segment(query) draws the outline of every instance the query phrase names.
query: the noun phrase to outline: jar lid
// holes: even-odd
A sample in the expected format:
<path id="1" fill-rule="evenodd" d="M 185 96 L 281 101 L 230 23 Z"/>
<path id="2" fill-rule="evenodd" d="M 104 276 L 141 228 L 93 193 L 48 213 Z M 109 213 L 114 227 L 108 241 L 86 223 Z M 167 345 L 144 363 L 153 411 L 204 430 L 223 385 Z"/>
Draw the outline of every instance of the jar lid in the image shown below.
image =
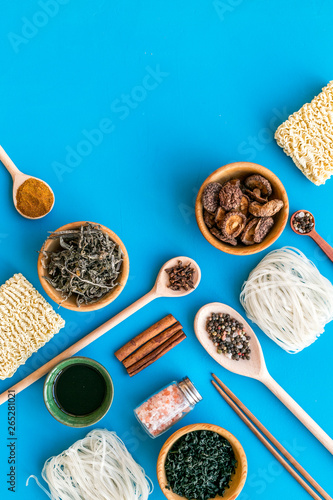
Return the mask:
<path id="1" fill-rule="evenodd" d="M 202 400 L 202 397 L 188 377 L 183 378 L 178 384 L 179 387 L 191 405 L 195 405 L 197 403 Z"/>

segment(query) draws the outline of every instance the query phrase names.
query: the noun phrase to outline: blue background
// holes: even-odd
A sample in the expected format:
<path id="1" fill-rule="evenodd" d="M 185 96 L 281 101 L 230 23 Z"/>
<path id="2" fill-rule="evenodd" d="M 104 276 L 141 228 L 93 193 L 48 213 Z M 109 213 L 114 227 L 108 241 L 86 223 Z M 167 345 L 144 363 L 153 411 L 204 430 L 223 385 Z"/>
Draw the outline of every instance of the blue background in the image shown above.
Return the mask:
<path id="1" fill-rule="evenodd" d="M 235 434 L 245 448 L 249 465 L 248 479 L 240 500 L 293 498 L 308 499 L 308 495 L 276 461 L 221 399 L 209 382 L 213 370 L 287 447 L 318 482 L 332 494 L 332 457 L 271 393 L 258 382 L 227 372 L 208 357 L 194 337 L 193 320 L 198 309 L 207 302 L 222 301 L 243 312 L 239 302 L 240 287 L 250 271 L 266 253 L 240 258 L 224 254 L 209 245 L 198 230 L 194 215 L 194 197 L 204 179 L 219 166 L 235 161 L 253 161 L 271 169 L 280 177 L 289 194 L 291 212 L 304 207 L 315 213 L 317 230 L 331 245 L 333 241 L 331 218 L 332 180 L 319 188 L 308 181 L 272 139 L 276 127 L 315 95 L 332 79 L 332 26 L 333 4 L 328 0 L 243 1 L 239 0 L 166 2 L 144 1 L 64 0 L 47 4 L 33 0 L 2 0 L 1 11 L 0 143 L 23 171 L 45 179 L 55 191 L 56 201 L 52 214 L 41 220 L 29 221 L 16 214 L 11 199 L 12 180 L 5 169 L 1 168 L 0 282 L 21 271 L 45 297 L 36 273 L 37 253 L 49 231 L 76 220 L 91 220 L 108 226 L 120 236 L 128 250 L 131 267 L 127 287 L 114 303 L 90 315 L 60 310 L 68 325 L 9 379 L 0 383 L 0 393 L 147 292 L 152 286 L 160 266 L 172 256 L 187 255 L 195 259 L 202 268 L 202 281 L 197 291 L 184 299 L 158 299 L 79 353 L 97 359 L 110 371 L 115 383 L 115 400 L 107 416 L 97 426 L 116 431 L 155 483 L 154 500 L 164 499 L 156 480 L 155 467 L 159 449 L 172 431 L 153 441 L 141 434 L 132 409 L 145 397 L 173 379 L 188 375 L 205 398 L 190 415 L 173 429 L 198 421 L 219 424 Z M 29 474 L 39 475 L 45 460 L 84 436 L 89 429 L 72 429 L 57 423 L 44 407 L 41 380 L 17 396 L 17 496 L 6 491 L 7 455 L 7 407 L 0 407 L 0 498 L 39 499 L 47 498 L 34 483 L 24 486 Z M 288 355 L 256 328 L 271 374 L 328 433 L 333 436 L 332 369 L 333 323 L 316 343 L 298 355 Z M 183 325 L 189 339 L 131 380 L 112 353 L 129 339 L 171 311 Z M 288 227 L 271 249 L 291 244 L 304 252 L 331 281 L 333 265 L 310 238 L 300 238 Z M 94 145 L 80 142 L 107 117 L 110 132 L 94 135 Z M 66 158 L 69 151 L 79 150 L 79 156 Z M 140 87 L 144 81 L 151 88 L 145 92 Z M 160 71 L 154 80 L 146 75 Z"/>

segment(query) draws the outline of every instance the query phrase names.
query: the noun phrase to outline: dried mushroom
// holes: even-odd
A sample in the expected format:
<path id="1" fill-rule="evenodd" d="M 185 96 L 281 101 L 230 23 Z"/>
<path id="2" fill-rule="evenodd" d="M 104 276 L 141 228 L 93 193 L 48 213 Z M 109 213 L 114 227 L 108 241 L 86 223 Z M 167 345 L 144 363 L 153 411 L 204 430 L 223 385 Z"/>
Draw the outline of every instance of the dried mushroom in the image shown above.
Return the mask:
<path id="1" fill-rule="evenodd" d="M 208 228 L 212 228 L 214 226 L 215 222 L 215 215 L 211 213 L 204 209 L 203 218 L 204 216 L 204 221 L 206 225 Z"/>
<path id="2" fill-rule="evenodd" d="M 247 177 L 244 182 L 246 188 L 247 188 L 252 191 L 255 189 L 259 189 L 261 193 L 261 196 L 269 197 L 272 193 L 272 188 L 270 182 L 264 177 L 260 175 L 252 175 L 248 177 Z"/>
<path id="3" fill-rule="evenodd" d="M 248 196 L 245 195 L 245 193 L 242 197 L 239 208 L 239 211 L 243 213 L 246 216 L 248 212 L 249 204 L 250 201 L 249 200 Z"/>
<path id="4" fill-rule="evenodd" d="M 243 194 L 239 186 L 240 185 L 232 184 L 231 180 L 223 185 L 219 193 L 220 204 L 223 209 L 228 210 L 232 210 L 237 208 L 240 204 Z"/>
<path id="5" fill-rule="evenodd" d="M 252 191 L 248 189 L 244 189 L 244 192 L 252 199 L 260 203 L 267 203 L 268 199 L 261 196 L 261 192 L 259 188 L 258 190 L 257 188 Z"/>
<path id="6" fill-rule="evenodd" d="M 242 212 L 238 211 L 231 211 L 225 215 L 222 225 L 221 230 L 224 235 L 228 238 L 235 238 L 241 233 L 244 228 L 246 224 L 246 217 Z"/>
<path id="7" fill-rule="evenodd" d="M 275 215 L 275 214 L 281 210 L 284 205 L 283 201 L 281 200 L 276 199 L 268 202 L 263 205 L 262 205 L 257 202 L 251 202 L 249 206 L 249 212 L 256 217 L 266 217 Z"/>
<path id="8" fill-rule="evenodd" d="M 212 234 L 217 238 L 223 242 L 231 244 L 232 246 L 236 246 L 237 244 L 237 239 L 232 237 L 226 237 L 223 233 L 222 235 L 221 231 L 216 228 L 213 228 L 211 231 Z"/>
<path id="9" fill-rule="evenodd" d="M 274 225 L 274 219 L 271 217 L 263 217 L 261 218 L 260 218 L 255 228 L 254 235 L 254 243 L 261 243 Z"/>
<path id="10" fill-rule="evenodd" d="M 236 179 L 238 178 L 234 179 L 233 179 L 229 181 L 230 183 L 231 184 L 235 186 L 238 186 L 239 188 L 240 184 L 240 179 Z"/>
<path id="11" fill-rule="evenodd" d="M 220 183 L 214 182 L 207 184 L 207 185 L 204 189 L 202 197 L 202 202 L 204 209 L 211 213 L 215 213 L 219 205 L 219 193 L 222 187 Z"/>
<path id="12" fill-rule="evenodd" d="M 248 176 L 244 181 L 236 177 L 223 183 L 215 182 L 210 183 L 205 186 L 202 197 L 203 211 L 203 218 L 206 225 L 212 235 L 222 242 L 235 246 L 240 243 L 247 245 L 251 245 L 262 242 L 272 228 L 275 222 L 272 216 L 279 212 L 284 205 L 283 201 L 278 199 L 269 200 L 272 196 L 272 187 L 270 183 L 265 177 L 256 174 Z"/>
<path id="13" fill-rule="evenodd" d="M 256 218 L 252 218 L 247 224 L 241 236 L 241 242 L 246 245 L 251 245 L 255 243 L 254 241 L 255 231 L 257 225 L 260 219 Z"/>
<path id="14" fill-rule="evenodd" d="M 224 218 L 226 214 L 226 211 L 221 207 L 219 207 L 215 215 L 215 223 L 217 227 L 221 229 Z"/>

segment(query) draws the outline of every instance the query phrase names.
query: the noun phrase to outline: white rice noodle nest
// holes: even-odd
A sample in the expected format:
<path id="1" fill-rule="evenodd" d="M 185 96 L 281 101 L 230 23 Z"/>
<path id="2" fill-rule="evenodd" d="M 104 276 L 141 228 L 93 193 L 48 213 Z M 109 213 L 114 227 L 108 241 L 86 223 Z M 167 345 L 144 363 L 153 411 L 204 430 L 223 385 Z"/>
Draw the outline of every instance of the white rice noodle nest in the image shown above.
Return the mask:
<path id="1" fill-rule="evenodd" d="M 333 319 L 333 287 L 330 281 L 321 274 L 313 263 L 298 249 L 290 247 L 285 247 L 270 252 L 252 271 L 242 287 L 240 300 L 249 319 L 256 323 L 262 331 L 282 348 L 290 353 L 297 353 L 312 344 L 324 331 L 325 325 Z"/>
<path id="2" fill-rule="evenodd" d="M 49 487 L 50 493 L 41 485 L 36 477 L 31 475 L 51 500 L 146 500 L 153 489 L 152 483 L 140 465 L 136 463 L 119 437 L 113 432 L 104 429 L 97 429 L 92 431 L 83 439 L 76 442 L 61 454 L 50 458 L 45 463 L 41 475 Z"/>

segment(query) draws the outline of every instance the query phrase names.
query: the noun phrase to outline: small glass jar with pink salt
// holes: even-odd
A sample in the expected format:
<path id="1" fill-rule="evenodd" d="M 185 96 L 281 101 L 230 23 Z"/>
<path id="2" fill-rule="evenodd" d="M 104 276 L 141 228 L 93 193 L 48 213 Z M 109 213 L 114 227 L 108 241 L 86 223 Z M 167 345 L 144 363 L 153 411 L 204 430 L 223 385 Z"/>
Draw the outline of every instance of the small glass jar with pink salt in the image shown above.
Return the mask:
<path id="1" fill-rule="evenodd" d="M 173 425 L 183 418 L 186 414 L 190 412 L 198 402 L 203 399 L 189 378 L 186 377 L 179 382 L 174 381 L 152 395 L 136 408 L 134 411 L 136 417 L 150 437 L 154 438 L 159 436 L 168 430 Z"/>

